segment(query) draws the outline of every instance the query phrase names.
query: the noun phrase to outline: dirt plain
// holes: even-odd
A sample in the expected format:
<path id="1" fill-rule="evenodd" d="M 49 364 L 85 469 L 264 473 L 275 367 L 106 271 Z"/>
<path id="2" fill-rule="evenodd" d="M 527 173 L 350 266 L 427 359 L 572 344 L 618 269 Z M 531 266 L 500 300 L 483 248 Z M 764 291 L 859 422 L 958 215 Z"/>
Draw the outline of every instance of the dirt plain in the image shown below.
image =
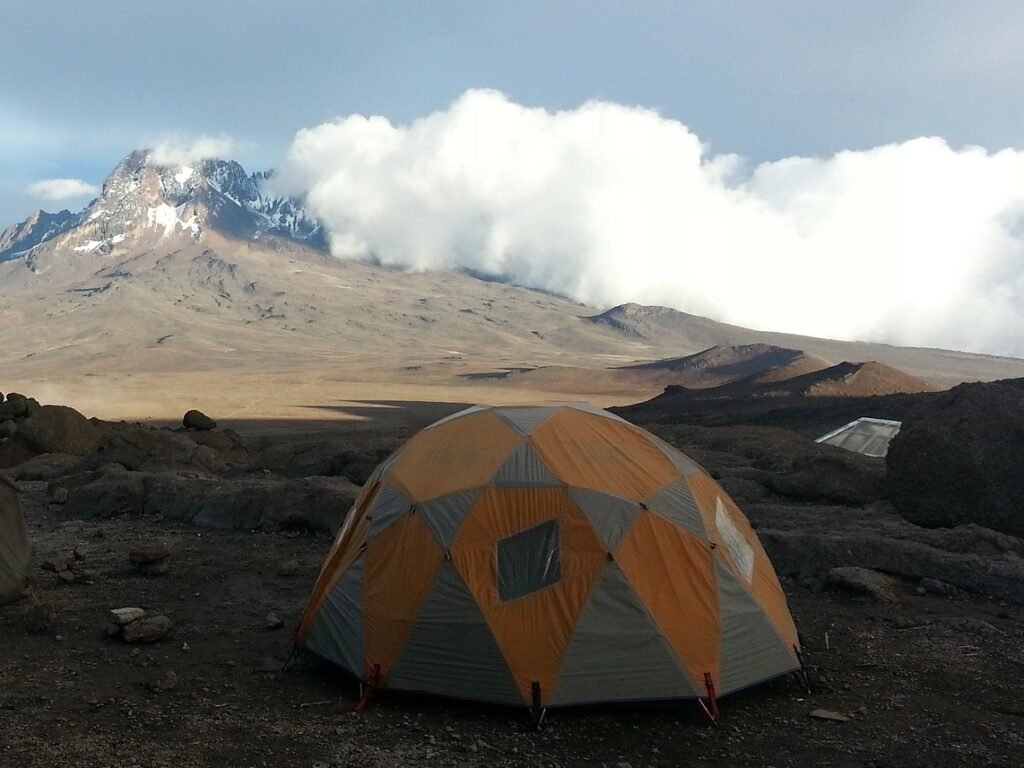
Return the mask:
<path id="1" fill-rule="evenodd" d="M 693 765 L 870 767 L 1019 766 L 1024 755 L 1024 709 L 1021 698 L 1024 657 L 1024 608 L 978 596 L 921 594 L 909 583 L 893 603 L 822 589 L 810 580 L 782 579 L 803 641 L 811 691 L 791 677 L 721 701 L 721 721 L 713 726 L 694 702 L 554 711 L 538 731 L 527 712 L 380 692 L 363 712 L 347 712 L 359 695 L 355 682 L 313 658 L 300 658 L 286 671 L 292 632 L 331 540 L 325 534 L 210 530 L 145 516 L 70 520 L 63 508 L 47 502 L 44 482 L 22 482 L 23 501 L 35 550 L 34 596 L 0 610 L 0 765 L 7 766 L 272 766 L 678 766 Z M 407 433 L 459 406 L 452 402 L 420 407 L 397 403 L 347 408 L 363 421 L 258 422 L 241 425 L 251 440 L 286 441 L 315 434 L 399 442 Z M 175 625 L 169 637 L 150 645 L 129 645 L 104 635 L 107 610 L 132 605 L 169 616 Z M 167 574 L 142 576 L 128 564 L 129 549 L 155 537 L 169 542 L 174 550 Z M 72 558 L 77 547 L 82 578 L 69 585 L 37 565 Z M 846 721 L 820 720 L 810 715 L 819 708 L 841 714 Z M 269 630 L 266 616 L 273 611 L 285 626 Z"/>

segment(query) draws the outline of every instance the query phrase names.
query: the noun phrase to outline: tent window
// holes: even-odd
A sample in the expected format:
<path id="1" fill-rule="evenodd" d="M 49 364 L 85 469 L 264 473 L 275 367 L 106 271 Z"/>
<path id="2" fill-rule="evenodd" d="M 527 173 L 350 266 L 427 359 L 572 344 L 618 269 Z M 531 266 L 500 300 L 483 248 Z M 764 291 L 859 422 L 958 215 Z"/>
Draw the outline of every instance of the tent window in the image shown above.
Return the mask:
<path id="1" fill-rule="evenodd" d="M 502 539 L 497 544 L 497 569 L 499 597 L 503 603 L 523 597 L 558 582 L 561 578 L 559 527 L 556 519 Z"/>

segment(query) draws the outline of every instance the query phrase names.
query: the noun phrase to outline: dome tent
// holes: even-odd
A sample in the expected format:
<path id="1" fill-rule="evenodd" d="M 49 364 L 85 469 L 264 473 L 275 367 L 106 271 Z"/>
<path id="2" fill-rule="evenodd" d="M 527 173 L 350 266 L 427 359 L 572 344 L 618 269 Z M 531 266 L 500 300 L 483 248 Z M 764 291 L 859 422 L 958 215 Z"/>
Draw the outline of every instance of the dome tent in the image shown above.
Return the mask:
<path id="1" fill-rule="evenodd" d="M 469 408 L 423 429 L 375 469 L 350 511 L 323 566 L 296 634 L 296 646 L 316 653 L 378 687 L 418 691 L 465 699 L 543 708 L 596 702 L 715 698 L 800 668 L 797 634 L 777 577 L 749 523 L 723 490 L 694 462 L 655 436 L 589 404 L 558 407 Z"/>
<path id="2" fill-rule="evenodd" d="M 24 587 L 30 559 L 30 552 L 24 519 L 18 496 L 18 489 L 0 473 L 0 606 L 14 601 L 24 596 Z"/>

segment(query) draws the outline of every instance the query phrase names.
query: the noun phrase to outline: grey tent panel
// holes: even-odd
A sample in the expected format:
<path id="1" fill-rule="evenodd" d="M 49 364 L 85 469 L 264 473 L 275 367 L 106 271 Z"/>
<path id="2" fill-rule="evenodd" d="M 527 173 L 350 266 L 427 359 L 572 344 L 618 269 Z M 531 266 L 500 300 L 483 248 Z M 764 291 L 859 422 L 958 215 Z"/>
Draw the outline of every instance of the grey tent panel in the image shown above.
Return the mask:
<path id="1" fill-rule="evenodd" d="M 716 556 L 715 562 L 720 611 L 721 633 L 721 664 L 719 694 L 723 695 L 798 669 L 799 663 L 793 650 L 787 646 L 763 610 L 722 560 Z"/>
<path id="2" fill-rule="evenodd" d="M 702 517 L 688 484 L 685 480 L 681 479 L 671 483 L 657 492 L 646 501 L 647 506 L 653 511 L 699 537 L 703 540 L 707 540 L 707 534 Z"/>
<path id="3" fill-rule="evenodd" d="M 514 451 L 506 462 L 499 469 L 491 481 L 491 485 L 497 487 L 554 487 L 562 484 L 552 473 L 529 442 L 524 442 Z"/>
<path id="4" fill-rule="evenodd" d="M 424 428 L 423 431 L 435 428 L 441 425 L 486 409 L 486 406 L 479 405 L 475 405 L 457 412 L 432 423 Z"/>
<path id="5" fill-rule="evenodd" d="M 613 495 L 588 489 L 570 488 L 570 496 L 574 502 L 586 516 L 610 553 L 616 552 L 621 542 L 632 525 L 641 508 L 638 503 Z"/>
<path id="6" fill-rule="evenodd" d="M 518 599 L 557 583 L 561 580 L 561 557 L 559 520 L 551 520 L 497 541 L 497 582 L 500 601 L 506 602 Z"/>
<path id="7" fill-rule="evenodd" d="M 442 564 L 432 590 L 421 608 L 400 655 L 387 680 L 388 688 L 427 692 L 472 700 L 521 705 L 524 701 L 510 670 L 477 604 L 452 563 L 447 561 Z"/>
<path id="8" fill-rule="evenodd" d="M 544 701 L 551 706 L 594 702 L 693 698 L 700 695 L 684 665 L 667 641 L 617 564 L 612 561 L 605 569 L 579 619 L 560 671 L 552 697 Z"/>
<path id="9" fill-rule="evenodd" d="M 308 649 L 338 664 L 362 679 L 365 672 L 363 645 L 362 607 L 363 599 L 363 558 L 359 557 L 349 568 L 331 591 L 320 610 L 307 638 L 305 644 Z"/>
<path id="10" fill-rule="evenodd" d="M 413 505 L 403 493 L 396 488 L 388 484 L 384 484 L 380 488 L 369 512 L 370 521 L 368 537 L 372 538 L 409 513 Z"/>
<path id="11" fill-rule="evenodd" d="M 515 408 L 503 408 L 495 411 L 498 415 L 511 425 L 516 431 L 525 436 L 531 433 L 556 413 L 560 409 L 552 407 L 517 407 Z"/>
<path id="12" fill-rule="evenodd" d="M 441 548 L 446 551 L 450 549 L 453 542 L 463 521 L 482 492 L 482 489 L 466 490 L 417 504 L 417 511 L 423 518 L 434 534 Z"/>
<path id="13" fill-rule="evenodd" d="M 653 442 L 669 460 L 678 471 L 685 477 L 701 472 L 699 465 L 690 459 L 677 449 L 662 439 L 655 437 Z"/>

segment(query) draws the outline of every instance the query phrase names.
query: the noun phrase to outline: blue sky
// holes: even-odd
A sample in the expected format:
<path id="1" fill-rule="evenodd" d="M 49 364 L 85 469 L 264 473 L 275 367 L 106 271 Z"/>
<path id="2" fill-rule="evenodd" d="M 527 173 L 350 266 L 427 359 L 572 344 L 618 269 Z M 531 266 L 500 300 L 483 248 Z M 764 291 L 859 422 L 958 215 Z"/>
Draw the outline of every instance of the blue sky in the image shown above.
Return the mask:
<path id="1" fill-rule="evenodd" d="M 98 185 L 117 160 L 134 147 L 158 143 L 169 136 L 226 135 L 238 141 L 237 157 L 251 167 L 275 164 L 296 131 L 348 113 L 381 114 L 400 124 L 445 108 L 468 88 L 495 88 L 522 105 L 567 110 L 593 98 L 650 108 L 689 127 L 717 153 L 737 153 L 756 163 L 795 155 L 820 156 L 928 136 L 941 136 L 954 147 L 976 143 L 991 150 L 1024 146 L 1024 45 L 1024 5 L 1013 2 L 736 2 L 464 1 L 354 3 L 301 0 L 279 4 L 246 0 L 179 0 L 171 5 L 121 0 L 36 0 L 0 4 L 4 40 L 0 55 L 0 223 L 14 222 L 36 208 L 80 207 L 86 199 L 43 200 L 25 190 L 45 179 L 74 178 Z"/>

